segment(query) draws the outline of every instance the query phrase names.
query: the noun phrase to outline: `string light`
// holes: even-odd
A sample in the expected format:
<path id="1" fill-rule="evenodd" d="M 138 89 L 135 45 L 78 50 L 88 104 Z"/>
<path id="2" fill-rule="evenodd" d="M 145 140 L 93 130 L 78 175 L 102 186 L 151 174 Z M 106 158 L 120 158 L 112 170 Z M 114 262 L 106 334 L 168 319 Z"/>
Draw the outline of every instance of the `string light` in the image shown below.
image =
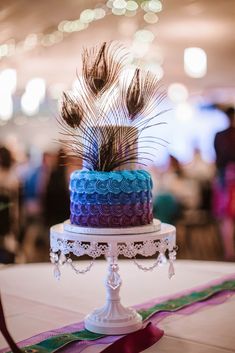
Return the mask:
<path id="1" fill-rule="evenodd" d="M 113 5 L 114 8 L 117 9 L 125 9 L 127 5 L 127 2 L 124 0 L 114 0 Z"/>
<path id="2" fill-rule="evenodd" d="M 94 10 L 89 9 L 85 9 L 87 10 L 82 11 L 80 15 L 80 21 L 83 23 L 88 23 L 92 22 L 95 18 L 95 14 Z"/>
<path id="3" fill-rule="evenodd" d="M 11 95 L 12 94 L 14 93 L 16 89 L 17 79 L 17 74 L 15 69 L 8 68 L 0 72 L 0 90 L 3 91 L 3 90 Z"/>
<path id="4" fill-rule="evenodd" d="M 28 34 L 22 41 L 17 42 L 13 38 L 6 43 L 0 45 L 0 60 L 9 57 L 23 53 L 34 49 L 38 46 L 49 47 L 55 45 L 64 40 L 65 37 L 74 32 L 78 32 L 86 29 L 91 22 L 104 18 L 107 12 L 103 7 L 98 7 L 94 9 L 86 9 L 81 12 L 79 18 L 72 21 L 63 20 L 59 22 L 57 26 L 51 32 L 45 33 L 37 33 L 39 34 L 32 33 Z"/>
<path id="5" fill-rule="evenodd" d="M 125 15 L 127 17 L 134 17 L 136 15 L 137 11 L 130 11 L 126 10 Z"/>
<path id="6" fill-rule="evenodd" d="M 112 9 L 112 13 L 115 15 L 122 16 L 120 15 L 125 15 L 126 11 L 126 9 L 124 8 L 119 9 L 121 8 L 117 8 L 113 7 Z"/>
<path id="7" fill-rule="evenodd" d="M 158 16 L 154 13 L 149 12 L 144 15 L 144 19 L 147 23 L 152 24 L 154 24 L 158 22 Z"/>
<path id="8" fill-rule="evenodd" d="M 143 30 L 138 30 L 135 34 L 135 39 L 136 39 L 141 42 L 151 42 L 153 41 L 155 36 L 154 35 L 150 30 L 142 29 Z"/>
<path id="9" fill-rule="evenodd" d="M 193 47 L 191 48 L 186 48 L 184 51 L 184 69 L 186 74 L 191 77 L 196 78 L 200 78 L 206 75 L 207 69 L 207 57 L 206 52 L 201 48 Z"/>
<path id="10" fill-rule="evenodd" d="M 156 0 L 152 0 L 148 2 L 148 7 L 149 11 L 155 12 L 159 12 L 162 11 L 162 5 L 161 1 Z"/>
<path id="11" fill-rule="evenodd" d="M 0 116 L 1 120 L 6 122 L 6 121 L 10 120 L 13 115 L 13 104 L 12 95 L 15 91 L 16 88 L 17 78 L 16 70 L 14 69 L 9 68 L 0 72 Z"/>
<path id="12" fill-rule="evenodd" d="M 168 97 L 175 103 L 180 103 L 186 101 L 188 97 L 188 91 L 186 86 L 180 83 L 172 83 L 168 88 Z"/>
<path id="13" fill-rule="evenodd" d="M 22 95 L 21 100 L 21 104 L 22 112 L 26 114 L 27 116 L 31 116 L 36 115 L 39 111 L 40 102 L 39 101 L 35 95 L 27 94 L 26 92 Z"/>
<path id="14" fill-rule="evenodd" d="M 95 20 L 99 20 L 105 17 L 106 13 L 105 9 L 101 8 L 96 8 L 94 11 L 94 18 Z"/>
<path id="15" fill-rule="evenodd" d="M 23 113 L 24 113 L 28 116 L 32 116 L 38 113 L 40 105 L 40 103 L 44 100 L 45 96 L 46 89 L 45 80 L 41 78 L 34 78 L 27 83 L 25 91 L 21 98 L 21 106 Z"/>
<path id="16" fill-rule="evenodd" d="M 158 19 L 155 13 L 162 11 L 162 3 L 158 0 L 139 1 L 131 0 L 108 0 L 104 6 L 100 5 L 92 9 L 86 9 L 81 12 L 79 18 L 71 21 L 66 20 L 60 21 L 52 31 L 47 33 L 29 33 L 23 40 L 18 42 L 14 39 L 9 40 L 7 43 L 0 45 L 0 60 L 9 57 L 33 50 L 38 46 L 49 47 L 57 44 L 64 40 L 64 38 L 70 34 L 84 30 L 94 21 L 103 19 L 107 15 L 111 13 L 120 16 L 124 15 L 128 17 L 135 16 L 139 7 L 138 1 L 142 9 L 147 12 L 144 17 L 144 19 L 148 24 L 156 23 Z"/>
<path id="17" fill-rule="evenodd" d="M 136 11 L 138 8 L 138 3 L 135 2 L 135 1 L 129 0 L 131 1 L 127 1 L 126 5 L 126 9 L 130 11 Z"/>
<path id="18" fill-rule="evenodd" d="M 13 114 L 13 102 L 11 94 L 8 92 L 1 91 L 0 96 L 0 102 L 1 100 L 0 109 L 0 116 L 1 120 L 6 121 L 10 120 Z"/>
<path id="19" fill-rule="evenodd" d="M 46 87 L 45 80 L 41 78 L 34 78 L 29 81 L 26 86 L 26 91 L 25 91 L 27 95 L 33 96 L 37 97 L 37 98 L 40 104 L 44 99 L 45 97 Z"/>
<path id="20" fill-rule="evenodd" d="M 44 33 L 29 33 L 22 41 L 16 41 L 16 39 L 11 39 L 0 46 L 0 60 L 9 57 L 31 51 L 38 47 L 51 47 L 61 42 L 72 33 L 82 31 L 88 28 L 91 23 L 97 20 L 101 20 L 106 16 L 110 14 L 121 16 L 132 17 L 136 15 L 139 9 L 145 11 L 144 20 L 149 24 L 155 24 L 158 20 L 156 13 L 162 11 L 162 3 L 158 0 L 149 0 L 145 1 L 141 0 L 108 0 L 105 5 L 99 4 L 93 9 L 85 9 L 79 15 L 79 17 L 73 20 L 61 20 L 50 32 Z M 36 115 L 45 96 L 46 88 L 45 83 L 42 79 L 36 78 L 27 83 L 25 92 L 21 99 L 21 103 L 22 111 L 27 115 Z M 144 64 L 144 57 L 149 50 L 152 42 L 154 41 L 155 35 L 150 29 L 142 28 L 135 32 L 132 47 L 133 60 L 141 58 Z M 15 92 L 16 86 L 16 70 L 8 69 L 8 78 L 6 87 L 8 93 L 4 94 L 5 103 L 0 113 L 0 122 L 2 125 L 13 116 L 13 104 L 11 95 Z M 155 58 L 155 62 L 145 63 L 145 68 L 158 74 L 159 78 L 163 76 L 163 70 L 161 66 L 162 62 Z M 57 89 L 56 98 L 59 95 Z"/>

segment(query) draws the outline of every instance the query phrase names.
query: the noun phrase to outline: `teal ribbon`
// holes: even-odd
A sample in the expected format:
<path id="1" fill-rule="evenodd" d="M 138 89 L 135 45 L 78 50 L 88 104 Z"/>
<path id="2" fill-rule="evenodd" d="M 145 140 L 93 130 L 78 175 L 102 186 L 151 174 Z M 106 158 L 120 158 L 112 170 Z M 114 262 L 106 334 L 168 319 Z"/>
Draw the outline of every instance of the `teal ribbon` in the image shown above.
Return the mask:
<path id="1" fill-rule="evenodd" d="M 148 309 L 139 310 L 138 312 L 143 317 L 143 321 L 148 319 L 152 316 L 162 311 L 167 312 L 172 312 L 177 311 L 187 306 L 194 304 L 198 302 L 204 301 L 221 292 L 226 290 L 235 291 L 235 280 L 228 280 L 221 284 L 212 286 L 204 290 L 196 292 L 173 299 L 153 306 Z"/>
<path id="2" fill-rule="evenodd" d="M 142 317 L 144 321 L 148 319 L 152 316 L 162 311 L 167 312 L 174 312 L 179 310 L 187 306 L 194 304 L 198 302 L 204 301 L 219 293 L 223 291 L 235 291 L 235 280 L 227 280 L 220 284 L 212 286 L 200 291 L 196 291 L 186 295 L 184 295 L 175 299 L 165 301 L 165 302 L 155 305 L 147 309 L 142 309 L 138 311 Z M 21 348 L 22 352 L 29 353 L 54 353 L 58 350 L 74 342 L 79 341 L 90 340 L 88 341 L 96 340 L 105 336 L 106 335 L 100 334 L 96 334 L 85 329 L 80 331 L 71 333 L 60 334 L 52 337 L 48 339 L 42 341 L 34 345 L 26 346 Z"/>
<path id="3" fill-rule="evenodd" d="M 62 348 L 74 342 L 79 341 L 87 340 L 91 341 L 92 340 L 96 340 L 106 335 L 101 334 L 97 334 L 84 329 L 85 330 L 77 331 L 79 332 L 60 334 L 52 337 L 48 339 L 42 341 L 36 344 L 21 348 L 22 351 L 28 353 L 53 353 Z"/>

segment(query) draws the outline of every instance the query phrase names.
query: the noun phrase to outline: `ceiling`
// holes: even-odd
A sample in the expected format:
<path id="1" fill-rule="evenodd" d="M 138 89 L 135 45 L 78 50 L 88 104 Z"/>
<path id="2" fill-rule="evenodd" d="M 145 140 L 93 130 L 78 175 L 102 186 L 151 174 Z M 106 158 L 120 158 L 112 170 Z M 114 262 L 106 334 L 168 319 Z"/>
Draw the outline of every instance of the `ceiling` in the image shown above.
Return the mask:
<path id="1" fill-rule="evenodd" d="M 180 82 L 186 84 L 192 95 L 203 95 L 216 101 L 220 100 L 234 102 L 235 90 L 235 67 L 234 63 L 235 53 L 235 0 L 200 0 L 196 1 L 188 0 L 163 0 L 163 10 L 159 15 L 159 20 L 155 25 L 147 26 L 154 32 L 155 37 L 145 59 L 157 60 L 160 48 L 164 58 L 163 64 L 164 74 L 162 81 L 165 86 L 173 82 Z M 0 60 L 0 71 L 5 68 L 10 67 L 16 68 L 18 72 L 18 90 L 23 89 L 27 81 L 34 77 L 41 77 L 45 78 L 49 87 L 59 85 L 63 88 L 69 88 L 76 76 L 76 69 L 79 73 L 81 62 L 81 51 L 84 46 L 90 46 L 103 41 L 118 40 L 130 47 L 136 29 L 146 27 L 146 23 L 143 18 L 144 11 L 140 9 L 134 17 L 116 16 L 111 14 L 106 16 L 102 19 L 91 23 L 87 29 L 67 35 L 62 42 L 49 47 L 38 46 L 32 50 Z M 26 0 L 0 0 L 0 44 L 6 43 L 13 39 L 17 42 L 24 40 L 29 33 L 46 33 L 55 29 L 60 21 L 77 19 L 82 11 L 87 8 L 93 8 L 99 4 L 105 4 L 105 1 L 81 0 L 42 0 L 38 1 Z M 197 79 L 187 77 L 183 69 L 183 49 L 189 46 L 199 46 L 206 51 L 208 58 L 208 71 L 205 77 Z"/>

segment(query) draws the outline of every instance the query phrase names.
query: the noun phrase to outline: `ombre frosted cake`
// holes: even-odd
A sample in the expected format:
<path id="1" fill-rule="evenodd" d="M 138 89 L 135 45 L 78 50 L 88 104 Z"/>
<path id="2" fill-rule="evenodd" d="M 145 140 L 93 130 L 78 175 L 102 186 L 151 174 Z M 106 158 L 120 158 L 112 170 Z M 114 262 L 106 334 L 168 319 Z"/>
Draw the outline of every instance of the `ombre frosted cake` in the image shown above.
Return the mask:
<path id="1" fill-rule="evenodd" d="M 78 170 L 72 173 L 70 180 L 70 192 L 71 208 L 70 206 L 71 215 L 70 219 L 72 224 L 90 227 L 125 227 L 145 225 L 151 223 L 153 219 L 152 206 L 152 182 L 150 174 L 143 170 L 129 170 L 106 172 L 98 171 L 80 171 Z"/>

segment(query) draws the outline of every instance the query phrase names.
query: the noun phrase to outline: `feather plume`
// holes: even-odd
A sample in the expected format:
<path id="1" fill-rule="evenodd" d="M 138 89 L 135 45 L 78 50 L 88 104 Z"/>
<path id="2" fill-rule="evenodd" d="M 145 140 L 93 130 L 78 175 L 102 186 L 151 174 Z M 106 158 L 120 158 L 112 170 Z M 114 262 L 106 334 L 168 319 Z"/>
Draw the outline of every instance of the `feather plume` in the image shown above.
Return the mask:
<path id="1" fill-rule="evenodd" d="M 154 126 L 158 126 L 165 123 L 155 121 L 163 112 L 156 112 L 157 105 L 164 99 L 165 94 L 160 91 L 157 78 L 149 72 L 144 72 L 137 68 L 130 80 L 125 74 L 123 80 L 118 82 L 127 54 L 121 45 L 103 43 L 99 48 L 85 49 L 82 58 L 83 64 L 82 77 L 78 77 L 78 89 L 75 95 L 64 93 L 63 100 L 59 122 L 61 127 L 62 138 L 58 141 L 69 151 L 70 156 L 83 160 L 83 167 L 88 170 L 105 171 L 110 171 L 137 164 L 144 164 L 153 159 L 154 155 L 145 147 L 150 143 L 156 145 L 165 145 L 167 142 L 154 136 L 141 136 L 144 131 Z M 155 147 L 151 147 L 154 153 Z"/>

